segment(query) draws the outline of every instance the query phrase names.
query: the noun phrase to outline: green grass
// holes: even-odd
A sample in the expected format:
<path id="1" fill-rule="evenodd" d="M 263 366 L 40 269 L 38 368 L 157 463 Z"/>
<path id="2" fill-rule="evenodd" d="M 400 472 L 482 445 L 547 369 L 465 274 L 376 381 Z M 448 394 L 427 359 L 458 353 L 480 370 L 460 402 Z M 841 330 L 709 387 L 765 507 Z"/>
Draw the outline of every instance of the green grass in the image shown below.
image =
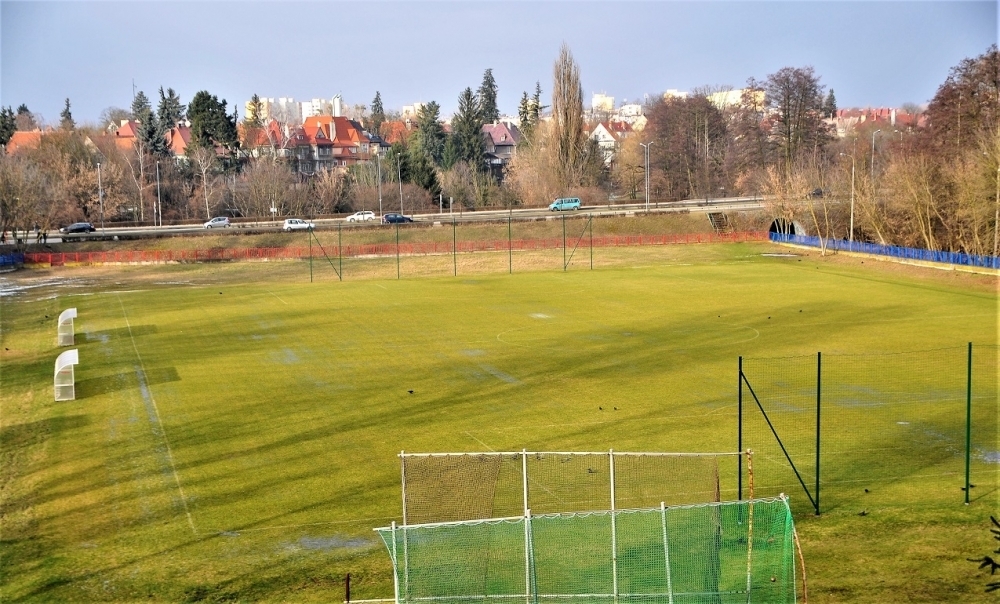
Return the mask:
<path id="1" fill-rule="evenodd" d="M 749 244 L 601 250 L 593 272 L 576 262 L 568 272 L 546 269 L 553 258 L 515 255 L 515 274 L 506 275 L 506 253 L 462 258 L 458 278 L 450 276 L 452 257 L 402 258 L 402 280 L 396 280 L 394 260 L 352 260 L 340 282 L 329 265 L 316 264 L 313 284 L 305 262 L 45 270 L 10 275 L 5 285 L 46 284 L 0 301 L 0 383 L 0 599 L 45 601 L 228 600 L 332 601 L 342 599 L 344 575 L 351 573 L 353 599 L 392 596 L 389 557 L 371 529 L 400 518 L 399 452 L 506 450 L 726 451 L 735 449 L 736 358 L 908 350 L 997 342 L 997 299 L 994 279 L 834 257 L 762 257 L 775 247 Z M 981 481 L 972 506 L 961 506 L 961 492 L 927 498 L 925 481 L 903 477 L 867 500 L 843 498 L 828 513 L 797 516 L 813 601 L 978 601 L 986 580 L 967 559 L 991 550 L 987 518 L 997 512 L 996 466 L 978 465 Z M 56 315 L 77 306 L 77 401 L 52 402 Z M 789 489 L 794 504 L 801 504 L 805 494 Z"/>

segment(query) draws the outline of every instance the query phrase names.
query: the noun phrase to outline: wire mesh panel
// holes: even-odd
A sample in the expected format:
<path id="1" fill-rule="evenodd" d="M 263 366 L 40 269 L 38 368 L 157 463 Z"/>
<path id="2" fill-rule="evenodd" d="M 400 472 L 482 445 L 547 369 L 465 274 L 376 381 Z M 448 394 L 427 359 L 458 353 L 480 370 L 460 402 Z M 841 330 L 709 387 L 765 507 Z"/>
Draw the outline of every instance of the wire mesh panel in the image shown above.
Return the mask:
<path id="1" fill-rule="evenodd" d="M 676 505 L 720 500 L 719 459 L 733 460 L 735 454 L 627 453 L 629 452 L 544 452 L 433 454 L 401 454 L 404 525 L 494 518 L 521 515 L 527 508 L 538 514 L 652 507 L 664 502 Z M 735 476 L 736 462 L 726 466 Z"/>
<path id="2" fill-rule="evenodd" d="M 376 528 L 392 556 L 399 601 L 436 600 L 451 602 L 523 601 L 528 602 L 566 601 L 611 604 L 615 602 L 699 603 L 796 602 L 792 516 L 785 497 L 779 498 L 635 510 L 556 514 L 498 520 Z"/>
<path id="3" fill-rule="evenodd" d="M 956 500 L 966 481 L 966 448 L 971 436 L 970 456 L 976 464 L 976 476 L 993 489 L 997 484 L 997 351 L 997 346 L 973 346 L 971 361 L 968 346 L 888 354 L 834 355 L 742 360 L 742 447 L 754 449 L 757 494 L 768 495 L 792 489 L 797 482 L 804 489 L 817 511 L 851 503 L 872 493 L 907 491 L 907 500 Z"/>
<path id="4" fill-rule="evenodd" d="M 755 359 L 745 357 L 742 361 L 743 378 L 740 383 L 743 413 L 741 424 L 742 449 L 753 449 L 756 495 L 771 496 L 804 488 L 808 497 L 815 498 L 814 488 L 816 473 L 816 426 L 817 356 L 804 356 Z"/>

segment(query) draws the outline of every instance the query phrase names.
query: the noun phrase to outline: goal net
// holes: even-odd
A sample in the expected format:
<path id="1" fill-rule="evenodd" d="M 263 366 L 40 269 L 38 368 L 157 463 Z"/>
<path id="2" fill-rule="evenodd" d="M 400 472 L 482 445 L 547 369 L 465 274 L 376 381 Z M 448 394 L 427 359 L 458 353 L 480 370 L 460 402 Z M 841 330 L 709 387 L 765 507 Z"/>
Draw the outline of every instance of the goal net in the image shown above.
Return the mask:
<path id="1" fill-rule="evenodd" d="M 723 489 L 736 496 L 735 477 L 723 488 L 720 482 L 720 463 L 735 476 L 741 462 L 739 453 L 638 453 L 616 452 L 521 452 L 496 453 L 401 454 L 403 509 L 403 525 L 522 516 L 528 508 L 537 514 L 657 507 L 663 501 L 669 506 L 720 501 Z"/>
<path id="2" fill-rule="evenodd" d="M 496 602 L 585 602 L 589 604 L 616 604 L 622 602 L 694 604 L 699 603 L 756 602 L 791 603 L 796 601 L 793 524 L 786 497 L 652 508 L 532 515 L 500 519 L 385 527 L 376 529 L 392 557 L 396 602 L 444 602 L 458 604 Z"/>

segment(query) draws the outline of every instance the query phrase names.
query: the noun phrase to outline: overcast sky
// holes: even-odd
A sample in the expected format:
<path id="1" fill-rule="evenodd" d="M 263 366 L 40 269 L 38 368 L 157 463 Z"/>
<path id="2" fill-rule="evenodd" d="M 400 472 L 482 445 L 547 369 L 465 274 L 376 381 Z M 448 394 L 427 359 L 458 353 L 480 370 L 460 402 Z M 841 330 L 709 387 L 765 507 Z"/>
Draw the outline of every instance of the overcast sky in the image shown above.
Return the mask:
<path id="1" fill-rule="evenodd" d="M 186 104 L 198 90 L 207 90 L 240 109 L 254 92 L 263 97 L 293 97 L 298 101 L 341 94 L 346 104 L 370 104 L 377 90 L 388 110 L 418 101 L 438 101 L 444 118 L 455 110 L 459 93 L 466 87 L 478 88 L 485 68 L 491 68 L 498 85 L 500 112 L 515 114 L 521 94 L 541 82 L 544 100 L 550 96 L 552 66 L 562 42 L 568 43 L 580 68 L 586 105 L 595 91 L 632 101 L 670 89 L 687 90 L 704 85 L 740 87 L 750 77 L 761 79 L 785 66 L 812 66 L 842 107 L 889 106 L 929 101 L 952 67 L 962 59 L 979 55 L 997 41 L 997 3 L 993 1 L 824 2 L 622 1 L 576 2 L 481 1 L 399 2 L 72 1 L 65 2 L 0 0 L 0 105 L 16 107 L 22 103 L 54 124 L 68 96 L 76 122 L 95 122 L 105 107 L 130 107 L 134 84 L 156 103 L 159 86 L 174 88 Z"/>

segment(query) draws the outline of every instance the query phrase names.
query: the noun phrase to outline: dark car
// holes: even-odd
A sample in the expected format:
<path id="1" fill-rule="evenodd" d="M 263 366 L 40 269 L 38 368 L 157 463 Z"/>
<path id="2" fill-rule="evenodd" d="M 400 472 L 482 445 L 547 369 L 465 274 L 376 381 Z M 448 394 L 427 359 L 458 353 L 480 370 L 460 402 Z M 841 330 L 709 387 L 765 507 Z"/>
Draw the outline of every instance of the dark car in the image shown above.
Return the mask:
<path id="1" fill-rule="evenodd" d="M 78 222 L 59 229 L 61 233 L 89 233 L 97 231 L 90 223 L 84 222 Z"/>
<path id="2" fill-rule="evenodd" d="M 396 213 L 388 213 L 383 215 L 382 220 L 383 224 L 404 223 L 413 223 L 413 218 L 400 214 Z"/>

